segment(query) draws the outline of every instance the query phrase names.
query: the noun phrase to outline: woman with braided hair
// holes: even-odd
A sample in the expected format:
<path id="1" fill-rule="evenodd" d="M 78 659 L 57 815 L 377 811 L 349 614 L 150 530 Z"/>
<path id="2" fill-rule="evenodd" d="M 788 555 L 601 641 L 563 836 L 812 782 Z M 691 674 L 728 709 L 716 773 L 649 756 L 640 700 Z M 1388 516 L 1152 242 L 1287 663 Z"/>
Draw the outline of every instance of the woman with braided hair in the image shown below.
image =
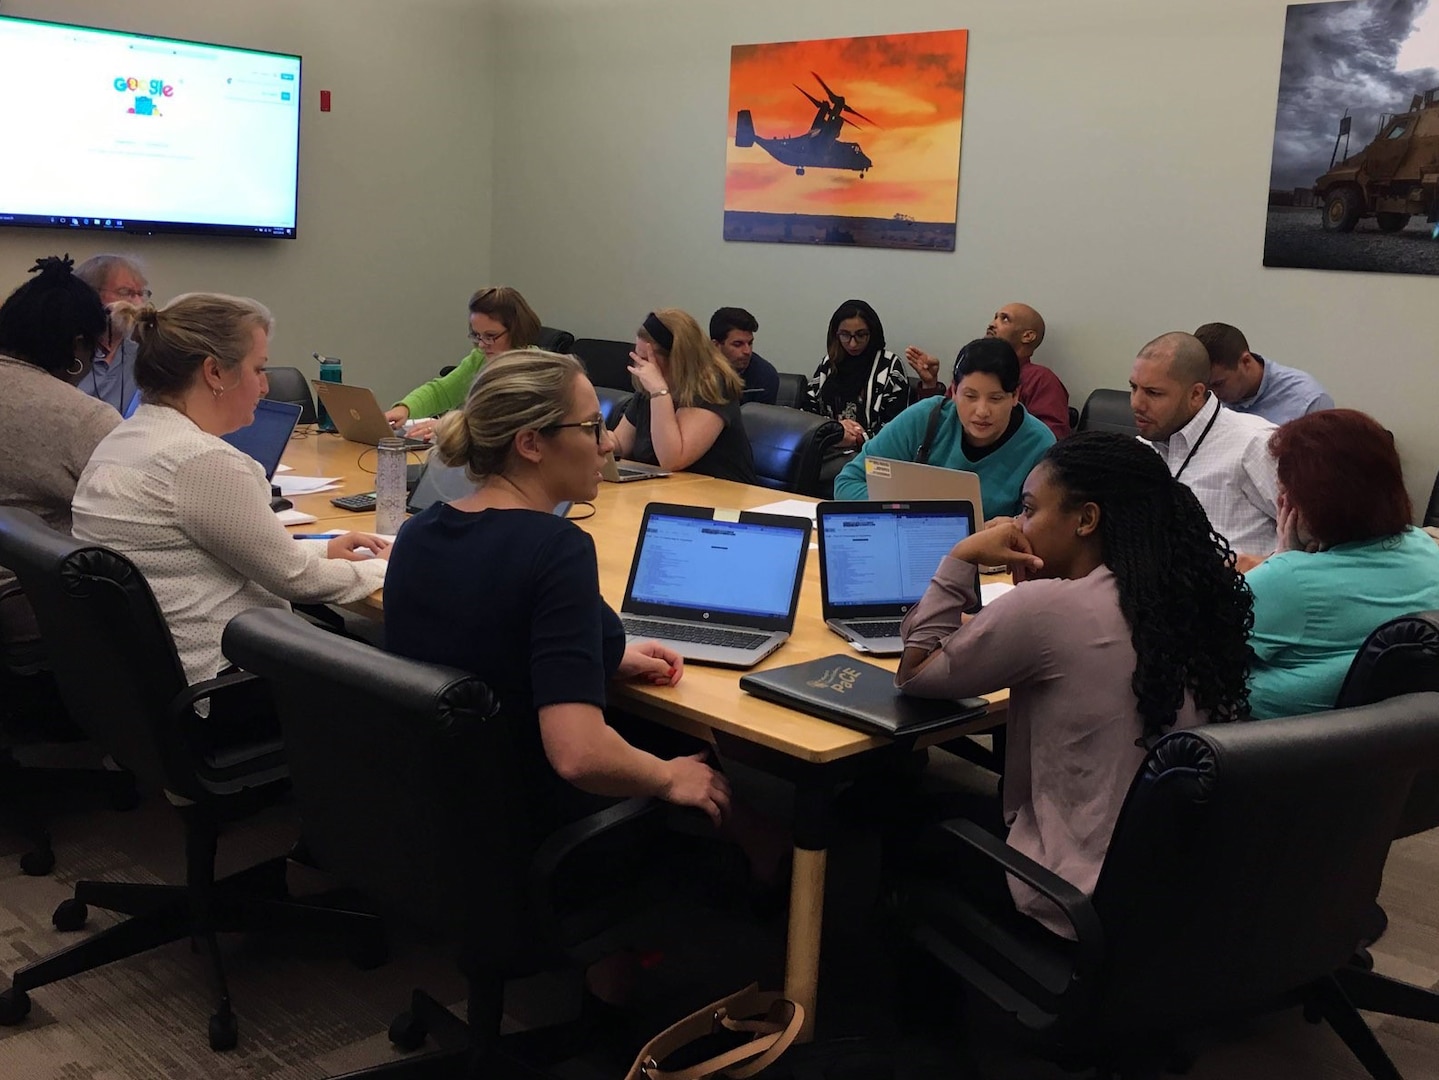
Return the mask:
<path id="1" fill-rule="evenodd" d="M 960 542 L 939 566 L 928 590 L 903 623 L 906 648 L 896 682 L 907 694 L 952 699 L 1010 687 L 1002 811 L 1009 844 L 1082 890 L 1092 892 L 1123 800 L 1151 742 L 1168 730 L 1237 719 L 1246 713 L 1253 599 L 1225 541 L 1214 533 L 1194 494 L 1141 442 L 1119 434 L 1086 432 L 1053 445 L 1025 481 L 1019 518 L 1002 520 Z M 1006 564 L 1027 580 L 975 616 L 978 565 Z M 1067 938 L 1074 934 L 1058 910 L 1018 881 L 1009 887 L 1017 907 Z"/>

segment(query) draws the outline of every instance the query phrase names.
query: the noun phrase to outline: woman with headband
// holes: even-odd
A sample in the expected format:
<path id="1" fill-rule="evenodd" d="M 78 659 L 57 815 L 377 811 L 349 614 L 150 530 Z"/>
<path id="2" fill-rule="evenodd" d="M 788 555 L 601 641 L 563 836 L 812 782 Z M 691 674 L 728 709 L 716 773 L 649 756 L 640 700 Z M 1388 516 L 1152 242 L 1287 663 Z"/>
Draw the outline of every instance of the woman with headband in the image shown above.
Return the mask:
<path id="1" fill-rule="evenodd" d="M 693 317 L 677 308 L 650 312 L 637 332 L 630 370 L 637 390 L 614 433 L 617 456 L 658 466 L 671 471 L 689 471 L 744 483 L 756 483 L 752 452 L 740 417 L 741 381 Z"/>

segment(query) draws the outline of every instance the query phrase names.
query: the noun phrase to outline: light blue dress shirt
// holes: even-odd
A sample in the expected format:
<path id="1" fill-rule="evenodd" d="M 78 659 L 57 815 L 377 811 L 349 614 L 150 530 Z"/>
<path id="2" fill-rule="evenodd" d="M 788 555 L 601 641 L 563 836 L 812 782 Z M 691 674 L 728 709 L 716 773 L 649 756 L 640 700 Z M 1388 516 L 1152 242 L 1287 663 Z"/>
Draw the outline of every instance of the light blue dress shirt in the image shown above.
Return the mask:
<path id="1" fill-rule="evenodd" d="M 1259 389 L 1253 396 L 1228 406 L 1236 411 L 1261 416 L 1278 425 L 1312 412 L 1336 407 L 1334 401 L 1317 379 L 1303 371 L 1275 363 L 1253 354 L 1262 362 L 1262 377 Z"/>

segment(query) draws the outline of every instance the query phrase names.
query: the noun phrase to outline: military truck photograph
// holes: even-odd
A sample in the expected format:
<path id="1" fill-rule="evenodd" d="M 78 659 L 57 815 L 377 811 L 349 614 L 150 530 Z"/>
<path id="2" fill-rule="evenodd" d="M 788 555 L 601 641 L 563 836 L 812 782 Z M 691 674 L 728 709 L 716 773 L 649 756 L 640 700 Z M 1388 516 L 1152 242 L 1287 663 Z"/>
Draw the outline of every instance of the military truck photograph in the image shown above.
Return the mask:
<path id="1" fill-rule="evenodd" d="M 1294 5 L 1288 8 L 1271 168 L 1264 259 L 1265 266 L 1439 275 L 1439 69 L 1439 18 L 1429 17 L 1430 0 L 1353 0 L 1339 3 Z"/>

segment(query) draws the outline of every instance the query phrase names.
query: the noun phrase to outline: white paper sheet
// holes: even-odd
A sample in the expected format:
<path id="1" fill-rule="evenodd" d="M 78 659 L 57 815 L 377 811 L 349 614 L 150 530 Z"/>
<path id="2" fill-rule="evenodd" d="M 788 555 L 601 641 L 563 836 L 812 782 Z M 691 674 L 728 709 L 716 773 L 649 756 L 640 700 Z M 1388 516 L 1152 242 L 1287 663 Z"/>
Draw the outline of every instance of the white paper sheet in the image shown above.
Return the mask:
<path id="1" fill-rule="evenodd" d="M 987 606 L 1013 589 L 1014 585 L 1004 582 L 990 582 L 981 584 L 980 591 L 982 604 Z"/>
<path id="2" fill-rule="evenodd" d="M 335 490 L 340 486 L 338 477 L 316 477 L 293 475 L 277 476 L 271 481 L 279 487 L 281 495 L 286 497 Z"/>
<path id="3" fill-rule="evenodd" d="M 283 525 L 298 525 L 311 523 L 318 520 L 316 516 L 293 509 L 289 509 L 276 512 L 276 519 Z"/>
<path id="4" fill-rule="evenodd" d="M 812 521 L 816 520 L 816 511 L 817 503 L 794 499 L 786 499 L 750 508 L 745 512 L 776 514 L 792 516 L 805 517 Z"/>

